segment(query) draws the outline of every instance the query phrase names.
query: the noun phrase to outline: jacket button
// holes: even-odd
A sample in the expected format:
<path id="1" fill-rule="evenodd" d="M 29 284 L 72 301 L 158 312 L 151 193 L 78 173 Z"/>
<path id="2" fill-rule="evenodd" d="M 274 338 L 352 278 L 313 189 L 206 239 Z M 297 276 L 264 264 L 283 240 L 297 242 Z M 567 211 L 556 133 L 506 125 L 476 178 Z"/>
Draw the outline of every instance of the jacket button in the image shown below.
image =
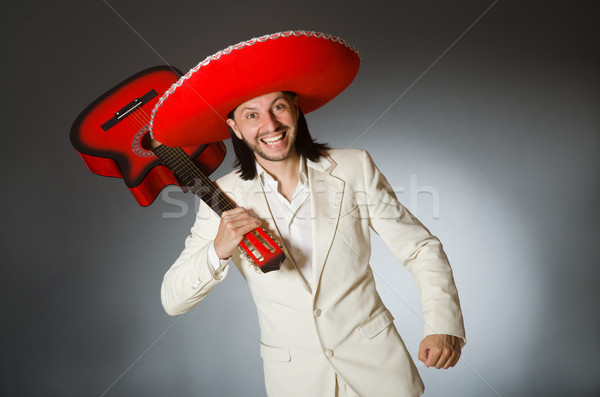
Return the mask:
<path id="1" fill-rule="evenodd" d="M 325 352 L 326 356 L 328 357 L 332 357 L 334 354 L 333 350 L 329 349 L 328 348 Z"/>
<path id="2" fill-rule="evenodd" d="M 321 313 L 322 313 L 321 310 L 317 308 L 317 309 L 314 310 L 314 316 L 316 317 L 320 317 Z"/>

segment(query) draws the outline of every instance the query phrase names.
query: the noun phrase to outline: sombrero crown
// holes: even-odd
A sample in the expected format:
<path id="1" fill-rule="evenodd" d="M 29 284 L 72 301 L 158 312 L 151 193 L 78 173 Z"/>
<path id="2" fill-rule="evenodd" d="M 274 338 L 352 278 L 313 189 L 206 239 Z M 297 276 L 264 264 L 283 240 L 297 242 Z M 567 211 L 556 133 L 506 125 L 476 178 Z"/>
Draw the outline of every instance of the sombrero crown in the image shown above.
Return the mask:
<path id="1" fill-rule="evenodd" d="M 343 91 L 352 82 L 358 71 L 361 58 L 357 49 L 338 37 L 309 31 L 287 31 L 255 38 L 229 47 L 205 59 L 178 80 L 160 99 L 153 110 L 150 125 L 154 138 L 166 145 L 176 147 L 214 142 L 230 138 L 226 122 L 228 113 L 240 104 L 258 96 L 277 91 L 295 91 L 298 95 L 298 103 L 304 114 L 318 109 Z"/>

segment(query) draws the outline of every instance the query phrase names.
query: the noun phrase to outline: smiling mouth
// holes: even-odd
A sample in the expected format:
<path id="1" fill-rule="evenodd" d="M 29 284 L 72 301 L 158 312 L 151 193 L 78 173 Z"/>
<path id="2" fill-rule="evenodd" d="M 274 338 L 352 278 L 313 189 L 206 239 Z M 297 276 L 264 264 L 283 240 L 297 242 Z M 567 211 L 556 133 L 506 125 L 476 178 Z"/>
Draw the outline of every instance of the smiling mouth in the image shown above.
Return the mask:
<path id="1" fill-rule="evenodd" d="M 267 145 L 275 145 L 282 141 L 286 136 L 288 132 L 283 132 L 275 136 L 271 136 L 267 138 L 263 138 L 259 140 Z"/>

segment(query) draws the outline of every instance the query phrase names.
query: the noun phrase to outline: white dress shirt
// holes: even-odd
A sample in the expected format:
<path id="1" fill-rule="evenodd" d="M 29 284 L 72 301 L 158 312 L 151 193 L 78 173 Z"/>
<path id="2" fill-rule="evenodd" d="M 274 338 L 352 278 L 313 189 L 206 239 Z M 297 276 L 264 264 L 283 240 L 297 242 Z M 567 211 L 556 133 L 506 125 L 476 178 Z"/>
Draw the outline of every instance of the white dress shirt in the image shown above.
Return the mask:
<path id="1" fill-rule="evenodd" d="M 312 286 L 312 232 L 310 194 L 305 161 L 301 157 L 299 172 L 299 182 L 289 202 L 278 190 L 279 183 L 257 163 L 256 164 L 259 179 L 274 221 L 288 253 L 309 286 Z M 228 261 L 219 259 L 214 249 L 214 245 L 211 241 L 208 253 L 210 262 L 215 269 L 225 266 Z"/>

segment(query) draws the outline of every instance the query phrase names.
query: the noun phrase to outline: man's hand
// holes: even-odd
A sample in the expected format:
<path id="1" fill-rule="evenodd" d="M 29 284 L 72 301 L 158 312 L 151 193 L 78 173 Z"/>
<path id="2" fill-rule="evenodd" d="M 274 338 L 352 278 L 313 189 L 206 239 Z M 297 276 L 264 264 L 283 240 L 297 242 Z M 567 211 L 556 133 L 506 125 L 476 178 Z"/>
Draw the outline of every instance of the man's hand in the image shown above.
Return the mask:
<path id="1" fill-rule="evenodd" d="M 418 357 L 427 367 L 434 367 L 438 369 L 447 369 L 454 366 L 459 360 L 461 353 L 461 338 L 451 335 L 437 334 L 435 335 L 430 335 L 424 338 L 420 345 Z"/>
<path id="2" fill-rule="evenodd" d="M 243 207 L 236 207 L 238 208 L 223 212 L 220 222 L 218 231 L 214 243 L 215 251 L 220 259 L 228 259 L 247 233 L 255 229 L 261 225 L 261 220 L 253 216 Z"/>

